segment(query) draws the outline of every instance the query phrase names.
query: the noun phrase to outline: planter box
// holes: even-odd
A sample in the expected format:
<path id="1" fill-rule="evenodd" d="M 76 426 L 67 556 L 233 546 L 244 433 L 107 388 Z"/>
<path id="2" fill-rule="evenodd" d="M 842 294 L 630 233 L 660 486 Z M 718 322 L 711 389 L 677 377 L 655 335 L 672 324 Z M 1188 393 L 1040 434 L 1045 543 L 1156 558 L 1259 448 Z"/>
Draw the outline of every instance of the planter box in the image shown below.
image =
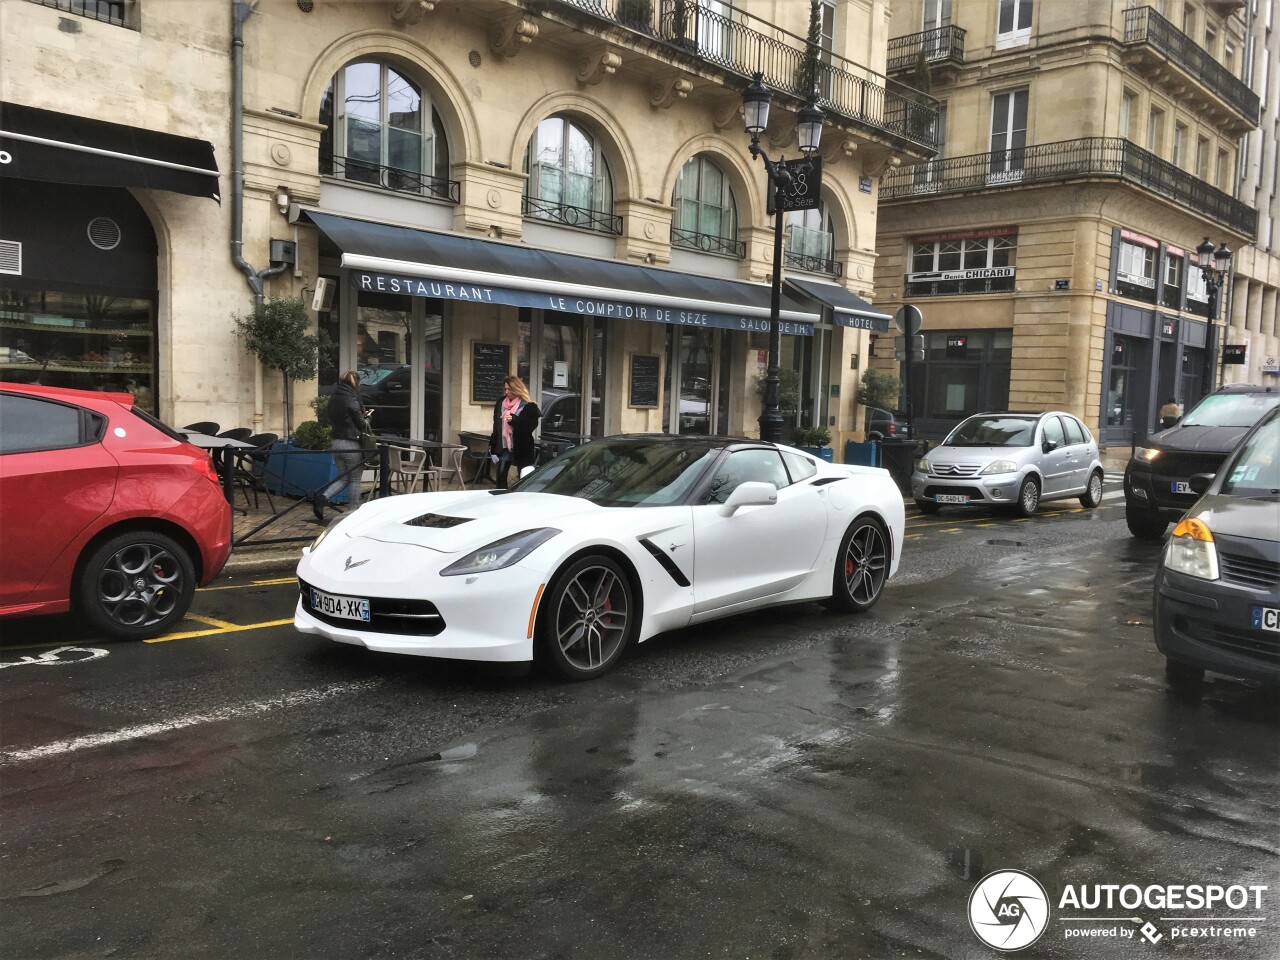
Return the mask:
<path id="1" fill-rule="evenodd" d="M 301 498 L 309 497 L 337 478 L 338 472 L 333 456 L 327 451 L 307 450 L 287 442 L 277 442 L 271 446 L 263 470 L 263 479 L 268 491 L 273 494 Z M 331 502 L 346 503 L 347 495 L 345 487 L 331 498 Z"/>
<path id="2" fill-rule="evenodd" d="M 797 449 L 801 450 L 811 455 L 819 458 L 829 463 L 833 463 L 833 448 L 829 446 L 818 447 L 810 446 L 798 446 Z"/>

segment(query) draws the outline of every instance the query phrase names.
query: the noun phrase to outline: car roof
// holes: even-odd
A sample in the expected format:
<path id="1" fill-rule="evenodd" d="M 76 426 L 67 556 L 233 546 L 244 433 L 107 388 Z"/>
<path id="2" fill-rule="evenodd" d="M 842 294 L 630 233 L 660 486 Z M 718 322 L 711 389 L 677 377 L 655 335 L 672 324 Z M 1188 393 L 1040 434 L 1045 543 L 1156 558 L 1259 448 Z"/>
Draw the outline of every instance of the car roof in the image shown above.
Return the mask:
<path id="1" fill-rule="evenodd" d="M 58 399 L 99 410 L 110 409 L 110 405 L 120 405 L 127 409 L 132 408 L 134 401 L 133 395 L 125 392 L 115 392 L 93 391 L 36 384 L 12 383 L 0 383 L 0 388 L 7 392 L 19 393 L 53 399 Z"/>
<path id="2" fill-rule="evenodd" d="M 600 439 L 611 442 L 642 442 L 676 446 L 681 445 L 688 446 L 697 445 L 725 449 L 743 446 L 758 447 L 779 447 L 780 445 L 752 438 L 711 435 L 673 435 L 661 433 L 651 433 L 649 434 L 627 434 L 610 436 Z"/>
<path id="3" fill-rule="evenodd" d="M 1274 385 L 1267 385 L 1243 383 L 1234 383 L 1219 387 L 1212 393 L 1219 394 L 1228 394 L 1269 393 L 1276 392 L 1279 388 Z"/>

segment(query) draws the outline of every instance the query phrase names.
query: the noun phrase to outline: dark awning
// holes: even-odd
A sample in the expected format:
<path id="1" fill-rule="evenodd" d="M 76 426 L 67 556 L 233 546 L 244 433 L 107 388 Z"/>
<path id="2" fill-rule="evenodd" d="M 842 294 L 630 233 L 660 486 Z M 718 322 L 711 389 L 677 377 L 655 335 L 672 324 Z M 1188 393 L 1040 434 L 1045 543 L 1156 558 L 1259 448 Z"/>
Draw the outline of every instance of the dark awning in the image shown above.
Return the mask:
<path id="1" fill-rule="evenodd" d="M 101 186 L 149 188 L 220 200 L 218 171 L 212 144 L 205 141 L 0 101 L 0 176 L 47 182 Z"/>
<path id="2" fill-rule="evenodd" d="M 835 323 L 842 326 L 887 333 L 892 316 L 877 310 L 864 300 L 842 287 L 835 284 L 804 279 L 787 278 L 786 283 L 805 297 L 819 302 L 832 308 Z"/>
<path id="3" fill-rule="evenodd" d="M 692 274 L 522 246 L 364 221 L 308 210 L 303 213 L 343 251 L 342 266 L 353 271 L 352 279 L 359 289 L 407 295 L 529 307 L 613 319 L 632 319 L 677 325 L 752 331 L 769 331 L 770 289 L 768 285 Z M 820 316 L 785 298 L 779 316 L 783 333 L 810 336 Z"/>

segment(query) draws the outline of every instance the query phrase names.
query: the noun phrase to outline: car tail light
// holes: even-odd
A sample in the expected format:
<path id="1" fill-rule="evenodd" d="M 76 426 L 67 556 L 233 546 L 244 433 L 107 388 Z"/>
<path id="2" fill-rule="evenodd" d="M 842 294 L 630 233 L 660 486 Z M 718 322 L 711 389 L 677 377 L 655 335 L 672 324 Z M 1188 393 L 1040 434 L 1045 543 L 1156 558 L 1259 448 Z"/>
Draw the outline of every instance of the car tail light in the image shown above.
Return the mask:
<path id="1" fill-rule="evenodd" d="M 889 422 L 886 426 L 886 433 L 891 435 L 896 434 L 897 430 L 897 424 L 894 422 Z"/>
<path id="2" fill-rule="evenodd" d="M 198 473 L 204 476 L 215 484 L 221 487 L 221 479 L 214 466 L 210 455 L 206 453 L 203 457 L 192 460 L 192 463 Z"/>

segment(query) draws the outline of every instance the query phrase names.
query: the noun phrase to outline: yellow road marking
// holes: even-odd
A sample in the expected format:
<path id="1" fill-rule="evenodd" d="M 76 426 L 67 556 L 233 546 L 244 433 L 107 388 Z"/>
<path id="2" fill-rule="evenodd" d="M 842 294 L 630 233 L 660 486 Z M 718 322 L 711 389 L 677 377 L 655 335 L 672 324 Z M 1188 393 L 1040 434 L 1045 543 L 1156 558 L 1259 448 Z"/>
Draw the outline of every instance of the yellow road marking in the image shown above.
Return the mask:
<path id="1" fill-rule="evenodd" d="M 957 532 L 961 532 L 963 528 L 959 527 L 953 527 L 947 528 L 938 532 L 950 533 Z"/>
<path id="2" fill-rule="evenodd" d="M 229 622 L 198 615 L 188 613 L 186 619 L 194 620 L 204 624 L 222 629 L 232 628 L 237 626 Z"/>
<path id="3" fill-rule="evenodd" d="M 156 643 L 195 638 L 225 633 L 238 632 L 293 624 L 293 617 L 288 618 L 245 625 L 234 625 L 230 624 L 220 627 L 211 629 L 169 634 L 144 641 L 148 643 Z M 190 619 L 201 619 L 193 617 Z"/>
<path id="4" fill-rule="evenodd" d="M 909 539 L 920 538 L 925 536 L 925 534 L 917 533 L 912 534 L 905 534 L 903 539 Z"/>
<path id="5" fill-rule="evenodd" d="M 283 584 L 286 583 L 296 583 L 296 577 L 279 578 L 256 580 L 246 583 L 218 586 L 213 586 L 201 588 L 199 592 L 208 592 L 226 590 L 243 589 L 257 586 Z"/>

